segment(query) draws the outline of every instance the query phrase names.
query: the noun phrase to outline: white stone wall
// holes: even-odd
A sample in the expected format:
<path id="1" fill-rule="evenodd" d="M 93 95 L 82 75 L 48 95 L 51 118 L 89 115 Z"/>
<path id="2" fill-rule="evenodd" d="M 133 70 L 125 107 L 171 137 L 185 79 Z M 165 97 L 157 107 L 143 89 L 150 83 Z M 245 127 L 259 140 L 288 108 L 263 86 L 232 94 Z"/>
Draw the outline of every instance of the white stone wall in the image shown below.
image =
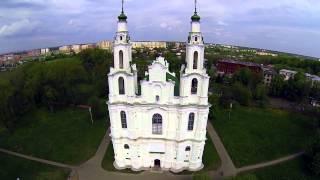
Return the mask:
<path id="1" fill-rule="evenodd" d="M 180 96 L 174 96 L 176 74 L 169 72 L 169 63 L 162 57 L 157 58 L 148 68 L 145 80 L 140 81 L 141 95 L 137 94 L 138 90 L 137 73 L 135 65 L 131 65 L 131 50 L 132 46 L 129 40 L 126 22 L 118 22 L 118 31 L 115 38 L 114 47 L 114 67 L 110 69 L 108 77 L 109 89 L 109 98 L 108 105 L 111 127 L 111 135 L 115 156 L 114 166 L 119 169 L 126 168 L 131 168 L 135 170 L 149 169 L 155 166 L 155 160 L 160 160 L 161 168 L 177 172 L 185 169 L 194 171 L 199 170 L 203 167 L 202 158 L 206 137 L 206 129 L 209 111 L 208 96 L 209 76 L 207 75 L 203 65 L 204 61 L 204 47 L 200 30 L 200 23 L 193 23 L 190 35 L 191 41 L 188 43 L 186 51 L 187 55 L 186 59 L 187 67 L 181 72 L 180 83 Z M 153 134 L 152 129 L 152 119 L 154 114 L 160 114 L 162 118 L 162 134 Z M 121 76 L 124 80 L 125 88 L 125 95 L 119 95 L 119 87 L 118 80 Z M 191 94 L 191 82 L 194 77 L 198 80 L 197 94 Z M 199 55 L 197 69 L 193 69 L 193 58 L 194 51 L 198 51 Z M 192 130 L 188 130 L 189 114 L 194 113 L 194 122 Z M 127 127 L 123 129 L 120 115 L 122 111 L 126 114 Z M 124 67 L 119 68 L 119 51 L 122 50 L 124 55 L 123 59 Z M 125 145 L 129 145 L 129 149 L 124 148 Z M 190 151 L 185 150 L 189 145 Z"/>
<path id="2" fill-rule="evenodd" d="M 125 139 L 114 139 L 112 140 L 115 152 L 115 160 L 116 166 L 120 167 L 129 167 L 138 170 L 151 168 L 155 166 L 154 161 L 159 158 L 161 168 L 174 171 L 177 171 L 185 169 L 193 170 L 197 170 L 202 167 L 202 154 L 204 146 L 204 142 L 197 142 L 189 141 L 181 142 L 164 140 L 158 139 L 154 139 L 132 140 L 123 138 Z M 128 144 L 130 149 L 124 149 L 124 144 Z M 190 151 L 185 151 L 186 146 L 190 146 Z"/>

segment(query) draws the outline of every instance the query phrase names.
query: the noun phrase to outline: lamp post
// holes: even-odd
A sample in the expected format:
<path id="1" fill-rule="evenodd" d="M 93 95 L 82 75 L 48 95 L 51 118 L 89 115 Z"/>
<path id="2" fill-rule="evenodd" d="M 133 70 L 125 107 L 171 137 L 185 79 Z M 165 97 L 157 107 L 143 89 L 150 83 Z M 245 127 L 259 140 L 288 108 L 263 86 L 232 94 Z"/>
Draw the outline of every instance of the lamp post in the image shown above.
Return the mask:
<path id="1" fill-rule="evenodd" d="M 231 113 L 233 105 L 231 101 L 230 105 L 229 114 L 229 121 L 231 118 Z"/>
<path id="2" fill-rule="evenodd" d="M 89 111 L 91 119 L 92 125 L 93 123 L 92 110 L 92 109 L 93 108 L 89 107 Z"/>

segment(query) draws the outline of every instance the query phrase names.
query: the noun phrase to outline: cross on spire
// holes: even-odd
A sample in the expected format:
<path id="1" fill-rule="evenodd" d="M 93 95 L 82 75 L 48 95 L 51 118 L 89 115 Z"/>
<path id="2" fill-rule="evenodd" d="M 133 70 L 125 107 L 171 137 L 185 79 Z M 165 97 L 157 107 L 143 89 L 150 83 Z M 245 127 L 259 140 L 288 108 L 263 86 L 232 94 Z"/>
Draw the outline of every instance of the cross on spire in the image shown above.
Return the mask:
<path id="1" fill-rule="evenodd" d="M 197 13 L 197 0 L 193 1 L 195 2 L 195 11 L 193 16 L 191 17 L 192 21 L 197 22 L 201 21 L 200 20 L 200 17 Z"/>
<path id="2" fill-rule="evenodd" d="M 124 13 L 124 0 L 122 0 L 122 13 Z"/>
<path id="3" fill-rule="evenodd" d="M 124 13 L 124 0 L 120 1 L 122 2 L 122 9 L 121 13 L 118 17 L 119 21 L 126 21 L 127 19 L 127 17 Z"/>
<path id="4" fill-rule="evenodd" d="M 197 14 L 197 0 L 195 0 L 195 14 Z"/>

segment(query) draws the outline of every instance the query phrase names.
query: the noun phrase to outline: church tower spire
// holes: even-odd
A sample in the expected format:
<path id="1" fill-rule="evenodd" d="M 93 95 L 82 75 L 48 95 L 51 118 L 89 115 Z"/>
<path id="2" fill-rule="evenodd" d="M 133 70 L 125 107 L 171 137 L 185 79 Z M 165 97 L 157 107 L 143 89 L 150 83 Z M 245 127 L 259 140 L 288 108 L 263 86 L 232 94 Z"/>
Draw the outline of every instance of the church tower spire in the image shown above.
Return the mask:
<path id="1" fill-rule="evenodd" d="M 117 29 L 113 44 L 114 62 L 114 67 L 110 68 L 110 73 L 108 74 L 109 86 L 109 98 L 110 102 L 116 101 L 122 98 L 130 97 L 135 95 L 137 87 L 137 74 L 135 65 L 131 64 L 132 58 L 132 47 L 129 34 L 127 23 L 127 17 L 124 12 L 124 1 L 122 0 L 121 13 L 118 17 L 117 25 Z"/>
<path id="2" fill-rule="evenodd" d="M 201 30 L 200 17 L 198 14 L 197 0 L 195 0 L 195 4 L 194 13 L 191 18 L 191 29 L 189 33 L 188 40 L 186 44 L 186 66 L 184 70 L 180 80 L 181 84 L 180 89 L 180 95 L 183 96 L 188 97 L 187 99 L 190 101 L 195 101 L 192 103 L 198 103 L 203 104 L 207 104 L 207 98 L 209 81 L 209 77 L 206 72 L 204 65 L 204 53 L 205 47 Z"/>
<path id="3" fill-rule="evenodd" d="M 130 63 L 132 58 L 131 51 L 131 46 L 127 23 L 127 17 L 124 12 L 124 0 L 122 0 L 122 4 L 121 13 L 118 17 L 118 27 L 114 43 L 114 58 L 115 69 L 122 70 L 130 71 Z"/>
<path id="4" fill-rule="evenodd" d="M 194 14 L 191 18 L 191 30 L 189 34 L 187 45 L 187 54 L 186 58 L 187 68 L 187 72 L 194 72 L 201 73 L 204 67 L 203 65 L 204 63 L 204 46 L 203 37 L 201 31 L 200 16 L 198 15 L 197 8 L 197 0 L 195 0 L 195 9 Z"/>
<path id="5" fill-rule="evenodd" d="M 196 21 L 194 22 L 199 21 L 200 21 L 200 17 L 197 13 L 197 0 L 195 0 L 195 8 L 194 15 L 191 17 L 192 21 Z"/>
<path id="6" fill-rule="evenodd" d="M 127 17 L 124 12 L 124 0 L 122 0 L 122 9 L 121 13 L 118 17 L 119 21 L 126 21 L 127 19 Z"/>

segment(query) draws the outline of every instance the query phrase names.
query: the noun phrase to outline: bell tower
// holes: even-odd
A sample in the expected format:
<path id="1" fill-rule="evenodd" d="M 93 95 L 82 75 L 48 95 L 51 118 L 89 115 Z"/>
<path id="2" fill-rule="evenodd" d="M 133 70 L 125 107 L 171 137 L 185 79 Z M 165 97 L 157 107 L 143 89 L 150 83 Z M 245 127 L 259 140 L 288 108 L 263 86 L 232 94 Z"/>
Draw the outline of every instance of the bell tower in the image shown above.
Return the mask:
<path id="1" fill-rule="evenodd" d="M 130 38 L 128 30 L 127 21 L 127 17 L 124 12 L 123 8 L 124 4 L 124 1 L 122 0 L 122 9 L 121 13 L 118 17 L 118 26 L 116 34 L 114 41 L 114 67 L 116 70 L 129 72 L 130 70 L 130 63 L 132 60 L 132 47 L 130 42 Z"/>
<path id="2" fill-rule="evenodd" d="M 194 14 L 191 18 L 191 30 L 189 33 L 188 40 L 186 48 L 186 60 L 187 66 L 186 73 L 192 73 L 196 72 L 197 73 L 202 73 L 204 66 L 204 44 L 203 37 L 201 32 L 200 17 L 198 14 L 197 9 L 197 0 L 195 0 L 195 9 Z"/>
<path id="3" fill-rule="evenodd" d="M 126 101 L 128 97 L 133 97 L 137 91 L 137 70 L 135 65 L 131 64 L 132 58 L 132 47 L 128 30 L 127 21 L 127 17 L 124 12 L 124 0 L 122 0 L 122 7 L 121 14 L 118 16 L 117 29 L 113 44 L 114 62 L 114 67 L 110 69 L 110 72 L 108 76 L 109 86 L 109 101 L 112 102 Z"/>
<path id="4" fill-rule="evenodd" d="M 188 39 L 186 45 L 186 67 L 183 67 L 181 74 L 181 80 L 180 95 L 186 98 L 185 103 L 194 103 L 207 104 L 208 95 L 209 77 L 206 72 L 204 65 L 204 53 L 205 47 L 203 37 L 201 30 L 200 17 L 197 11 L 197 0 L 195 0 L 195 10 L 193 15 L 191 18 L 191 30 L 189 33 Z"/>

